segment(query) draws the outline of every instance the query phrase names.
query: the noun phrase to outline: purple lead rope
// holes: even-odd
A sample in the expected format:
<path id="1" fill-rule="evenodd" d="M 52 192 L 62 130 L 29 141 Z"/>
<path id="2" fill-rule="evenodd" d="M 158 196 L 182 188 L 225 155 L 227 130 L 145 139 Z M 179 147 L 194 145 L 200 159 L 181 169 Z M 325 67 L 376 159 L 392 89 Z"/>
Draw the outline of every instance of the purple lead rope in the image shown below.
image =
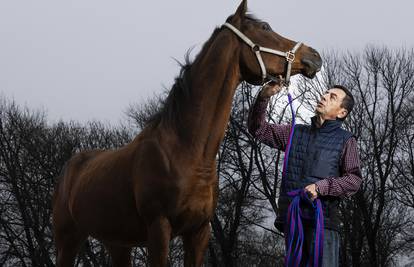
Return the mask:
<path id="1" fill-rule="evenodd" d="M 288 161 L 288 156 L 290 151 L 291 143 L 294 131 L 295 125 L 295 113 L 294 111 L 292 101 L 293 103 L 292 97 L 290 93 L 288 93 L 288 98 L 292 116 L 292 123 L 287 144 L 285 151 L 285 154 L 283 166 L 282 177 L 285 177 L 287 169 Z"/>
<path id="2" fill-rule="evenodd" d="M 304 241 L 304 232 L 302 219 L 310 220 L 314 218 L 315 222 L 314 242 L 313 251 L 309 254 L 309 258 L 306 264 L 307 267 L 322 267 L 324 231 L 324 226 L 322 206 L 321 202 L 318 198 L 312 202 L 308 197 L 307 193 L 303 189 L 299 189 L 286 193 L 293 198 L 290 205 L 289 205 L 285 230 L 285 245 L 286 249 L 285 264 L 286 267 L 296 267 L 300 265 L 302 258 L 302 252 Z M 314 210 L 315 215 L 313 218 L 305 216 L 301 211 L 300 206 L 304 201 L 311 204 Z"/>
<path id="3" fill-rule="evenodd" d="M 312 202 L 308 197 L 307 193 L 303 189 L 299 189 L 286 193 L 293 198 L 288 208 L 287 220 L 285 227 L 285 246 L 286 250 L 285 263 L 285 267 L 298 267 L 302 259 L 302 252 L 304 241 L 304 232 L 302 218 L 311 219 L 303 215 L 300 208 L 301 201 L 305 201 L 311 204 L 314 209 L 315 230 L 314 239 L 313 253 L 310 253 L 309 258 L 306 264 L 306 267 L 322 267 L 324 232 L 324 222 L 322 206 L 320 199 L 317 199 Z M 292 103 L 292 98 L 290 93 L 287 94 L 292 115 L 292 126 L 290 132 L 289 137 L 285 151 L 285 155 L 282 174 L 285 178 L 288 166 L 288 159 L 295 127 L 295 114 Z"/>

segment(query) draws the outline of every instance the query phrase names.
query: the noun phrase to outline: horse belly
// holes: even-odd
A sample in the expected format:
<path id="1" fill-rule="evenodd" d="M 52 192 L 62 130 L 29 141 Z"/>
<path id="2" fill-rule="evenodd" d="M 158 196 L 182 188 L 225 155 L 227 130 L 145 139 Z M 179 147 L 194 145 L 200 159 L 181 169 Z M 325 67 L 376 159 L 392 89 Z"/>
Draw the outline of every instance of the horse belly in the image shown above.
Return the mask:
<path id="1" fill-rule="evenodd" d="M 142 219 L 138 213 L 136 208 L 134 196 L 131 190 L 127 190 L 121 189 L 116 186 L 96 187 L 90 186 L 75 195 L 72 207 L 72 216 L 79 227 L 90 235 L 96 238 L 113 244 L 126 245 L 139 245 L 145 242 L 147 237 L 146 228 Z"/>

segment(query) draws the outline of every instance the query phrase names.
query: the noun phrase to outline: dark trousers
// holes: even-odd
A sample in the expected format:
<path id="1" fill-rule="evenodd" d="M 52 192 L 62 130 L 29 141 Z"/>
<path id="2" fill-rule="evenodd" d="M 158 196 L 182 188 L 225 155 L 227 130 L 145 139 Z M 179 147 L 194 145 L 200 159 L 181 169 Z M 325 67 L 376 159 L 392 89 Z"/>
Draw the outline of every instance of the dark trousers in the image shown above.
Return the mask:
<path id="1" fill-rule="evenodd" d="M 324 232 L 323 256 L 322 267 L 339 267 L 339 248 L 340 240 L 339 233 L 333 230 L 325 229 Z M 303 248 L 303 255 L 301 263 L 301 266 L 305 266 L 308 259 L 309 255 L 313 250 L 314 242 L 314 228 L 308 227 L 304 227 L 305 242 Z"/>

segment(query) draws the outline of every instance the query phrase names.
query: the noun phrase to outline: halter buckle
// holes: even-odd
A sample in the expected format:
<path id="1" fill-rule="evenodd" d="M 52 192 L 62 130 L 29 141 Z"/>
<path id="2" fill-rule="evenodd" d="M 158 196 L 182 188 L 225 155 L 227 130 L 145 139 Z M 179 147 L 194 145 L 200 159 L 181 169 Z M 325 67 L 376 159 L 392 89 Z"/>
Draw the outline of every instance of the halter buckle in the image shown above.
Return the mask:
<path id="1" fill-rule="evenodd" d="M 287 51 L 289 52 L 286 52 L 286 59 L 287 61 L 292 63 L 293 62 L 295 58 L 295 54 L 291 51 Z"/>
<path id="2" fill-rule="evenodd" d="M 255 43 L 252 47 L 252 51 L 255 52 L 261 51 L 260 50 L 260 46 L 256 44 Z"/>

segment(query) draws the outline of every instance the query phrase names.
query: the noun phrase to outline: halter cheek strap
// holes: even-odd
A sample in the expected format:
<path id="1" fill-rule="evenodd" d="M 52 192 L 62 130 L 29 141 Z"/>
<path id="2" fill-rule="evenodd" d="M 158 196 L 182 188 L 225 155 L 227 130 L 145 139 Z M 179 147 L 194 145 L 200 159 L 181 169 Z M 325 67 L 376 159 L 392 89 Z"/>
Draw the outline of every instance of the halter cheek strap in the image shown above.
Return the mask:
<path id="1" fill-rule="evenodd" d="M 223 25 L 232 31 L 248 45 L 250 46 L 258 61 L 261 70 L 263 82 L 267 78 L 274 78 L 267 74 L 266 66 L 265 65 L 261 53 L 262 52 L 273 54 L 278 56 L 285 57 L 287 62 L 287 66 L 285 78 L 285 85 L 289 85 L 290 80 L 292 63 L 294 62 L 295 58 L 295 54 L 302 44 L 301 42 L 296 43 L 296 45 L 290 51 L 286 52 L 281 51 L 259 46 L 252 41 L 244 34 L 235 27 L 229 23 L 224 23 Z"/>

